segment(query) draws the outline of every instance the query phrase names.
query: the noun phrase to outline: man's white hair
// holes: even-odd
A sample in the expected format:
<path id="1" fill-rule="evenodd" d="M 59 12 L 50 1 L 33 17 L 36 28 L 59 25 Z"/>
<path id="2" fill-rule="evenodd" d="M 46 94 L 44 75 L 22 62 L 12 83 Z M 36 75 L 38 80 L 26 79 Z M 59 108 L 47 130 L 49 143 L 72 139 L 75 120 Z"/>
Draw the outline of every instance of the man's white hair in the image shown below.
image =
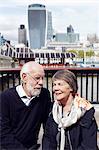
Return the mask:
<path id="1" fill-rule="evenodd" d="M 30 61 L 26 63 L 22 66 L 20 73 L 21 81 L 22 79 L 22 74 L 25 73 L 29 73 L 34 71 L 38 69 L 42 69 L 43 71 L 43 67 L 39 64 L 34 61 Z"/>

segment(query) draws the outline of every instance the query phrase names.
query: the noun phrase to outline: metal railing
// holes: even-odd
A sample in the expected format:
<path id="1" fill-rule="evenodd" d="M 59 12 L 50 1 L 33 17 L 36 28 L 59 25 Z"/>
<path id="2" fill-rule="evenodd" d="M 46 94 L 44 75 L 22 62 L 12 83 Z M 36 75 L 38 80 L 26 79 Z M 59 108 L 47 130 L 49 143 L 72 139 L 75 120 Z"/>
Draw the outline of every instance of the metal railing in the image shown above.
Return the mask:
<path id="1" fill-rule="evenodd" d="M 52 82 L 51 78 L 56 71 L 59 70 L 63 69 L 67 69 L 73 72 L 77 77 L 79 90 L 78 91 L 82 97 L 84 97 L 93 103 L 99 104 L 99 68 L 75 68 L 77 67 L 73 68 L 66 68 L 65 66 L 61 67 L 53 67 L 49 66 L 51 67 L 47 67 L 43 68 L 45 69 L 45 74 L 44 87 L 48 88 L 50 91 L 52 96 Z M 0 92 L 1 92 L 7 89 L 8 88 L 15 86 L 19 84 L 20 84 L 21 80 L 20 82 L 20 68 L 14 69 L 14 68 L 12 69 L 0 69 Z M 53 99 L 53 96 L 52 97 Z"/>

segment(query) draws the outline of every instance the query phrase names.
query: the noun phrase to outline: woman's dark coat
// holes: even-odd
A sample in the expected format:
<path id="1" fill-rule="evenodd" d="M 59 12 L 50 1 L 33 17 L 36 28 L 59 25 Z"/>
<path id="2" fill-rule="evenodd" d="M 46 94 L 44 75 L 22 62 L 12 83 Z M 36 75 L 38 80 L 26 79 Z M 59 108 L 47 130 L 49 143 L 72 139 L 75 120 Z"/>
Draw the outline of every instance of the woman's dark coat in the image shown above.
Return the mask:
<path id="1" fill-rule="evenodd" d="M 97 125 L 94 116 L 94 112 L 95 112 L 94 108 L 92 108 L 86 112 L 83 117 L 80 118 L 80 120 L 71 126 L 65 129 L 65 134 L 67 138 L 64 140 L 68 142 L 67 143 L 67 145 L 65 141 L 65 148 L 65 149 L 72 150 L 97 150 Z M 53 119 L 52 113 L 51 112 L 47 121 L 45 133 L 43 137 L 43 142 L 42 147 L 43 145 L 43 150 L 57 150 L 57 146 L 58 142 L 57 143 L 57 138 L 59 134 L 58 133 L 58 126 Z"/>

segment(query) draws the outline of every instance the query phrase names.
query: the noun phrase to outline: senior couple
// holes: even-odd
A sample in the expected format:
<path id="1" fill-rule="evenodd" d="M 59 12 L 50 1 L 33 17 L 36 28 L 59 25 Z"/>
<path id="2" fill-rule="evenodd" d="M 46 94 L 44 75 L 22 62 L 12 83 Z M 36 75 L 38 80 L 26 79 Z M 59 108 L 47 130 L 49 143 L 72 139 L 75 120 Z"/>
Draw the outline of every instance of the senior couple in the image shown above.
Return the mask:
<path id="1" fill-rule="evenodd" d="M 1 131 L 0 136 L 0 144 L 1 150 L 36 150 L 40 148 L 38 142 L 37 144 L 39 131 L 42 123 L 43 125 L 44 132 L 42 140 L 42 150 L 97 150 L 97 125 L 94 116 L 95 111 L 91 103 L 83 98 L 82 98 L 77 94 L 78 86 L 76 77 L 71 71 L 65 70 L 57 71 L 52 78 L 53 86 L 54 99 L 51 103 L 50 93 L 47 89 L 43 88 L 44 70 L 42 66 L 35 62 L 32 61 L 25 63 L 21 69 L 20 73 L 21 81 L 21 85 L 11 88 L 1 93 L 0 98 L 0 127 Z"/>

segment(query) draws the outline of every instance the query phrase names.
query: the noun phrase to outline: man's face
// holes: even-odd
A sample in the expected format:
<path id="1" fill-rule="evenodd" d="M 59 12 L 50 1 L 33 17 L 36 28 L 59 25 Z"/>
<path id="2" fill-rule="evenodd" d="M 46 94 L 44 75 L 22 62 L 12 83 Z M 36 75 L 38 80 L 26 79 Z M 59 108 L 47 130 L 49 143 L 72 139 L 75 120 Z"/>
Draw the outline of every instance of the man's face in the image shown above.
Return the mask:
<path id="1" fill-rule="evenodd" d="M 41 89 L 43 85 L 44 71 L 42 70 L 37 71 L 39 72 L 35 71 L 37 72 L 25 73 L 25 80 L 24 89 L 26 93 L 29 97 L 36 96 L 38 96 L 40 94 L 41 90 Z"/>

